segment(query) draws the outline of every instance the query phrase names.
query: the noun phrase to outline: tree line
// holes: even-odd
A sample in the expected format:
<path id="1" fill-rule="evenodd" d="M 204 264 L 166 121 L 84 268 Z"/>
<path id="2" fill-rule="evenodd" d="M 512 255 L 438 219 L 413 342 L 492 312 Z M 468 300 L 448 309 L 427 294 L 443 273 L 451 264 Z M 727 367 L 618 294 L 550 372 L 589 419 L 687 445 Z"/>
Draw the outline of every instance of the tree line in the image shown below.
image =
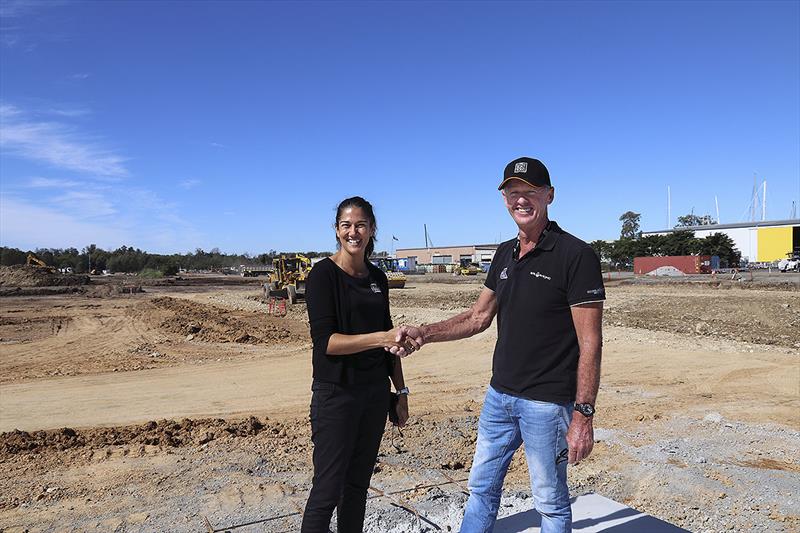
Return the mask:
<path id="1" fill-rule="evenodd" d="M 200 248 L 184 254 L 153 254 L 131 247 L 123 246 L 112 251 L 103 250 L 92 244 L 80 250 L 73 248 L 41 248 L 31 251 L 23 251 L 16 248 L 0 247 L 0 263 L 4 266 L 26 264 L 27 254 L 32 253 L 48 265 L 58 268 L 70 268 L 76 273 L 100 272 L 106 270 L 116 273 L 140 273 L 146 271 L 158 272 L 164 275 L 175 275 L 179 270 L 200 271 L 226 271 L 243 265 L 250 266 L 270 266 L 275 257 L 288 252 L 270 251 L 255 255 L 247 254 L 223 254 L 217 247 L 207 252 Z M 696 238 L 692 231 L 677 231 L 664 235 L 653 235 L 642 237 L 640 229 L 640 214 L 629 211 L 619 216 L 622 223 L 620 238 L 614 241 L 597 240 L 589 243 L 606 266 L 621 268 L 631 267 L 634 257 L 648 256 L 699 255 L 715 255 L 720 257 L 721 266 L 739 266 L 741 255 L 731 238 L 720 232 L 704 238 Z M 711 218 L 688 215 L 679 219 L 678 229 L 685 225 L 696 225 Z M 331 252 L 308 251 L 303 254 L 311 258 L 329 256 Z M 385 251 L 375 255 L 386 255 Z"/>
<path id="2" fill-rule="evenodd" d="M 125 246 L 110 251 L 99 248 L 93 244 L 80 250 L 73 248 L 42 248 L 24 251 L 16 248 L 0 247 L 0 264 L 6 266 L 26 264 L 28 254 L 33 254 L 49 266 L 60 268 L 71 268 L 74 273 L 85 273 L 107 271 L 118 273 L 140 273 L 146 271 L 157 271 L 164 275 L 175 275 L 179 270 L 210 271 L 222 271 L 236 268 L 241 265 L 252 266 L 267 266 L 272 264 L 273 258 L 288 252 L 278 252 L 274 250 L 255 255 L 247 254 L 223 254 L 216 247 L 207 252 L 199 248 L 194 251 L 183 254 L 153 254 L 136 248 Z M 309 257 L 328 256 L 330 252 L 309 251 L 303 254 Z"/>
<path id="3" fill-rule="evenodd" d="M 622 224 L 620 239 L 613 241 L 597 240 L 589 243 L 606 266 L 621 268 L 631 267 L 634 257 L 653 256 L 674 256 L 699 255 L 720 256 L 721 267 L 737 267 L 741 259 L 741 254 L 730 237 L 723 233 L 716 233 L 703 238 L 695 238 L 693 231 L 678 229 L 683 226 L 696 225 L 699 217 L 692 215 L 680 217 L 677 230 L 665 235 L 654 235 L 642 236 L 639 223 L 641 214 L 629 211 L 619 217 Z"/>

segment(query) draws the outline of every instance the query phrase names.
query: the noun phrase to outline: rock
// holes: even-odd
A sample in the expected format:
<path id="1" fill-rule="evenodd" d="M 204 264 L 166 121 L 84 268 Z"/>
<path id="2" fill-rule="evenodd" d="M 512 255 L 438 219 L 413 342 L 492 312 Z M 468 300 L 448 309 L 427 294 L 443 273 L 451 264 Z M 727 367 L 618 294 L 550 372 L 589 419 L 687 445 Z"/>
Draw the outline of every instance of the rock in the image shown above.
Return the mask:
<path id="1" fill-rule="evenodd" d="M 195 336 L 193 335 L 195 334 L 190 334 L 186 336 L 186 340 L 189 341 L 193 340 Z"/>
<path id="2" fill-rule="evenodd" d="M 707 463 L 707 459 L 704 457 L 701 457 L 697 458 L 696 462 L 700 464 L 704 464 Z"/>
<path id="3" fill-rule="evenodd" d="M 723 419 L 722 415 L 717 412 L 711 412 L 704 417 L 703 421 L 717 423 L 721 423 Z"/>
<path id="4" fill-rule="evenodd" d="M 706 335 L 711 333 L 711 328 L 709 324 L 705 322 L 701 321 L 695 324 L 695 332 L 698 334 L 702 335 Z"/>

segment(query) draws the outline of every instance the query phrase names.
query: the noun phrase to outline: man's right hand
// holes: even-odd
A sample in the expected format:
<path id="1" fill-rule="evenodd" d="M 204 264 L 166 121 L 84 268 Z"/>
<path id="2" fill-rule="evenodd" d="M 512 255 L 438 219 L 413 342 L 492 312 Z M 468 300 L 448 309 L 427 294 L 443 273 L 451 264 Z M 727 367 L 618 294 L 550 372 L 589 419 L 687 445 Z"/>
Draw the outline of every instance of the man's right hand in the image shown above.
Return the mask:
<path id="1" fill-rule="evenodd" d="M 412 349 L 403 349 L 392 347 L 388 351 L 403 358 L 412 352 L 420 349 L 424 344 L 424 336 L 421 327 L 404 325 L 397 328 L 395 328 L 396 334 L 395 342 L 402 346 L 410 346 Z"/>

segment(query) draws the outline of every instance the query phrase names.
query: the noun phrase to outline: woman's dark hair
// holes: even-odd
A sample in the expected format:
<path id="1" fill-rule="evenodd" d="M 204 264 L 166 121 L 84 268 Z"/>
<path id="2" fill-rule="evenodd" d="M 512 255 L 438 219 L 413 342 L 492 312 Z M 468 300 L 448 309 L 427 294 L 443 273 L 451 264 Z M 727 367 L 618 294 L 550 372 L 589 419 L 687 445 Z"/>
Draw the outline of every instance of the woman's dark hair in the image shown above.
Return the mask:
<path id="1" fill-rule="evenodd" d="M 348 208 L 360 208 L 366 216 L 374 231 L 370 238 L 365 250 L 365 261 L 368 261 L 374 250 L 374 244 L 377 239 L 373 236 L 377 231 L 377 224 L 372 205 L 366 200 L 358 195 L 344 200 L 338 205 L 336 215 L 335 226 L 338 232 L 338 224 L 344 210 Z M 337 237 L 337 247 L 340 245 Z"/>

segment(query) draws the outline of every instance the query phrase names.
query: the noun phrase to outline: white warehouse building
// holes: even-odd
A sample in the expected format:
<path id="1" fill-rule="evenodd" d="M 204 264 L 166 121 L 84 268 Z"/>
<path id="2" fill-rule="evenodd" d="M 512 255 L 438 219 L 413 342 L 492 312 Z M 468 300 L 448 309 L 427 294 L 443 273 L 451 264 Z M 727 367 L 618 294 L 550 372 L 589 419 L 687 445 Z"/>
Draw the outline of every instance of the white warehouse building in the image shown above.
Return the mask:
<path id="1" fill-rule="evenodd" d="M 642 232 L 642 236 L 653 235 L 663 235 L 677 231 L 693 231 L 696 238 L 704 238 L 716 233 L 722 233 L 730 237 L 741 254 L 742 259 L 751 262 L 772 262 L 787 258 L 788 254 L 800 251 L 800 219 L 790 219 L 788 220 L 749 222 L 728 224 L 719 224 L 684 227 L 658 231 Z"/>

